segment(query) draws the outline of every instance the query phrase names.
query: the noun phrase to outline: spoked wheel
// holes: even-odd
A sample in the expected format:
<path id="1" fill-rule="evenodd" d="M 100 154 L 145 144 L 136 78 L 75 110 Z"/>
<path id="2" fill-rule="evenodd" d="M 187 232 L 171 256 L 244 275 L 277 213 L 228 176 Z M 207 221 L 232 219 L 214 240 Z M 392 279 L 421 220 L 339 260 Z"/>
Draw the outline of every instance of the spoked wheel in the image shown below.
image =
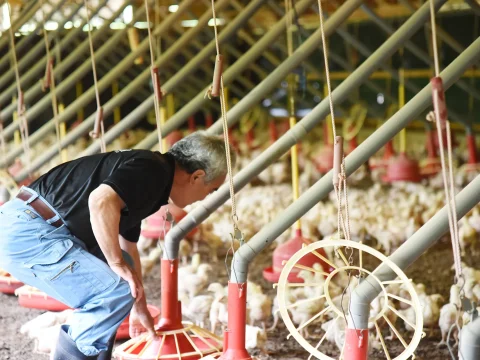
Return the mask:
<path id="1" fill-rule="evenodd" d="M 377 298 L 372 303 L 370 309 L 369 328 L 371 334 L 375 334 L 387 359 L 405 360 L 412 356 L 423 335 L 423 315 L 415 288 L 400 268 L 380 252 L 360 243 L 344 240 L 322 240 L 303 247 L 286 262 L 279 279 L 277 293 L 278 297 L 279 311 L 286 327 L 299 344 L 315 358 L 326 360 L 343 359 L 344 345 L 340 345 L 342 350 L 339 357 L 333 358 L 323 353 L 319 349 L 331 331 L 337 332 L 345 330 L 332 327 L 349 319 L 349 299 L 351 290 L 367 277 L 371 277 L 381 291 Z M 331 273 L 325 273 L 320 266 L 307 267 L 298 264 L 302 257 L 314 253 L 319 259 L 319 263 L 326 262 L 334 269 Z M 382 333 L 382 328 L 389 329 L 392 336 L 392 342 L 400 342 L 404 349 L 400 354 L 390 354 L 387 348 L 388 344 Z M 327 327 L 315 340 L 307 338 L 307 327 L 319 322 L 323 323 L 332 320 Z M 388 270 L 392 270 L 396 276 L 396 280 L 382 281 L 375 275 L 378 265 L 387 266 Z M 305 283 L 288 283 L 288 276 L 294 267 L 302 269 Z M 335 254 L 334 258 L 328 259 L 321 255 L 319 249 L 329 254 Z"/>

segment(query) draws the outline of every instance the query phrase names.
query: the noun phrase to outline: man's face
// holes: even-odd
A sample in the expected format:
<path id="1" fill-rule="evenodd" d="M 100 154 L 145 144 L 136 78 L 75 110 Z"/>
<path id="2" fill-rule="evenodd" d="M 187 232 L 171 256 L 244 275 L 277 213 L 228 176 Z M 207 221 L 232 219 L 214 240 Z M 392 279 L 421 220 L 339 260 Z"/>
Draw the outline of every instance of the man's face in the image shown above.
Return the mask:
<path id="1" fill-rule="evenodd" d="M 225 182 L 226 176 L 221 176 L 205 184 L 205 172 L 202 170 L 198 170 L 191 174 L 188 182 L 179 194 L 177 194 L 176 198 L 172 198 L 173 202 L 178 206 L 183 208 L 184 207 L 195 202 L 205 199 L 207 195 L 215 191 Z"/>

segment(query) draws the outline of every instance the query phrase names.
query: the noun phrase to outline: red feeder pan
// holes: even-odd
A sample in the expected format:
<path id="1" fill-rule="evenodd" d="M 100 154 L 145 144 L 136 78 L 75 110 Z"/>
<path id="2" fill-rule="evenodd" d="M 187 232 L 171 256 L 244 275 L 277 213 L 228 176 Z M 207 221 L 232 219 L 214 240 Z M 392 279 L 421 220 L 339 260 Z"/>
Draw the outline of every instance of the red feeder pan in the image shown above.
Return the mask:
<path id="1" fill-rule="evenodd" d="M 388 165 L 389 160 L 395 155 L 395 154 L 392 141 L 390 139 L 390 141 L 386 143 L 384 152 L 383 157 L 382 159 L 378 159 L 374 158 L 369 159 L 369 165 L 370 169 L 382 168 L 386 168 Z"/>
<path id="2" fill-rule="evenodd" d="M 283 266 L 283 262 L 288 260 L 297 252 L 301 249 L 303 244 L 309 244 L 313 241 L 303 237 L 301 231 L 297 230 L 294 237 L 276 248 L 273 254 L 273 267 L 264 268 L 263 275 L 266 280 L 272 282 L 278 282 Z M 308 254 L 301 258 L 298 264 L 313 268 L 313 264 L 320 262 L 325 272 L 331 272 L 332 270 L 329 265 L 320 260 L 315 254 Z M 288 281 L 298 283 L 303 282 L 303 279 L 297 276 L 298 272 L 302 269 L 293 268 L 288 277 Z M 322 249 L 318 252 L 323 256 L 327 256 Z"/>
<path id="3" fill-rule="evenodd" d="M 123 340 L 128 339 L 130 338 L 129 333 L 129 315 L 121 324 L 118 329 L 117 332 L 116 336 L 116 340 Z M 154 320 L 155 325 L 157 323 L 160 315 L 160 310 L 159 308 L 149 304 L 147 306 L 150 313 Z"/>
<path id="4" fill-rule="evenodd" d="M 421 175 L 419 166 L 417 161 L 409 158 L 404 154 L 400 154 L 399 156 L 393 159 L 389 162 L 386 175 L 383 179 L 387 182 L 407 181 L 410 182 L 420 182 L 422 178 Z"/>
<path id="5" fill-rule="evenodd" d="M 156 327 L 157 336 L 160 338 L 154 341 L 148 334 L 130 340 L 116 348 L 114 356 L 117 360 L 132 359 L 144 359 L 148 360 L 161 359 L 173 359 L 194 360 L 202 358 L 207 355 L 219 353 L 222 347 L 222 343 L 221 339 L 209 332 L 194 325 L 188 324 L 182 324 L 181 304 L 178 300 L 178 259 L 172 260 L 161 259 L 161 317 L 159 323 Z"/>
<path id="6" fill-rule="evenodd" d="M 188 213 L 182 209 L 173 204 L 169 204 L 161 207 L 159 211 L 155 213 L 146 219 L 146 227 L 141 231 L 142 236 L 152 239 L 156 239 L 163 238 L 163 232 L 165 227 L 165 234 L 170 230 L 170 222 L 165 222 L 164 218 L 166 218 L 166 210 L 169 209 L 169 211 L 172 215 L 174 219 L 175 223 L 177 223 L 187 215 Z M 191 238 L 198 230 L 198 228 L 194 228 L 187 236 L 187 238 Z"/>
<path id="7" fill-rule="evenodd" d="M 8 273 L 4 271 L 0 270 L 0 292 L 6 294 L 14 294 L 16 289 L 17 289 L 24 285 L 24 284 L 13 277 Z"/>
<path id="8" fill-rule="evenodd" d="M 53 298 L 49 296 L 43 292 L 35 288 L 26 285 L 19 288 L 14 292 L 18 297 L 19 303 L 22 307 L 31 308 L 49 311 L 58 312 L 70 309 L 68 306 Z"/>

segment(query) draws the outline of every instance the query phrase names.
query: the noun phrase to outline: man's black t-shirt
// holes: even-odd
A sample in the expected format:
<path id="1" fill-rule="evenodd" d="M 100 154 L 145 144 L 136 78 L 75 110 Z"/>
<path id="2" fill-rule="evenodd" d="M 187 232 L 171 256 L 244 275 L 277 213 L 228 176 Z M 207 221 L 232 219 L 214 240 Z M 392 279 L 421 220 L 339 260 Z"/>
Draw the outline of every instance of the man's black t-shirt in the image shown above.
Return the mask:
<path id="1" fill-rule="evenodd" d="M 141 221 L 148 216 L 158 211 L 161 206 L 167 204 L 173 181 L 175 162 L 171 154 L 163 154 L 146 150 L 124 150 L 83 157 L 57 166 L 28 186 L 45 198 L 48 203 L 53 206 L 64 220 L 71 233 L 84 242 L 89 250 L 97 244 L 90 221 L 90 213 L 88 205 L 88 200 L 90 193 L 103 183 L 112 187 L 122 199 L 126 205 L 121 214 L 119 233 L 128 241 L 135 242 L 139 239 Z"/>

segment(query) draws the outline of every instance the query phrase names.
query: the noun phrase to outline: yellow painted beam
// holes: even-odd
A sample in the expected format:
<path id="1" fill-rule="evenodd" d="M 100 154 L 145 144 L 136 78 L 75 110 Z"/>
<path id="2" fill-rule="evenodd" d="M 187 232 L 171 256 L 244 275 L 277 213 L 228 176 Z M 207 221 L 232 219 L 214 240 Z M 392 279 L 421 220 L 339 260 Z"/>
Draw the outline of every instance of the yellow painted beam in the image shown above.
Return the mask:
<path id="1" fill-rule="evenodd" d="M 410 69 L 404 71 L 405 78 L 423 78 L 428 79 L 432 77 L 433 73 L 432 69 Z M 347 78 L 352 73 L 345 71 L 337 71 L 333 72 L 330 72 L 330 76 L 331 80 L 343 80 Z M 386 71 L 376 71 L 368 78 L 373 79 L 390 79 L 391 77 L 390 73 Z M 462 75 L 462 77 L 469 78 L 480 78 L 480 69 L 471 69 L 466 71 Z M 323 76 L 317 74 L 311 73 L 307 75 L 308 80 L 317 80 L 324 81 Z"/>

